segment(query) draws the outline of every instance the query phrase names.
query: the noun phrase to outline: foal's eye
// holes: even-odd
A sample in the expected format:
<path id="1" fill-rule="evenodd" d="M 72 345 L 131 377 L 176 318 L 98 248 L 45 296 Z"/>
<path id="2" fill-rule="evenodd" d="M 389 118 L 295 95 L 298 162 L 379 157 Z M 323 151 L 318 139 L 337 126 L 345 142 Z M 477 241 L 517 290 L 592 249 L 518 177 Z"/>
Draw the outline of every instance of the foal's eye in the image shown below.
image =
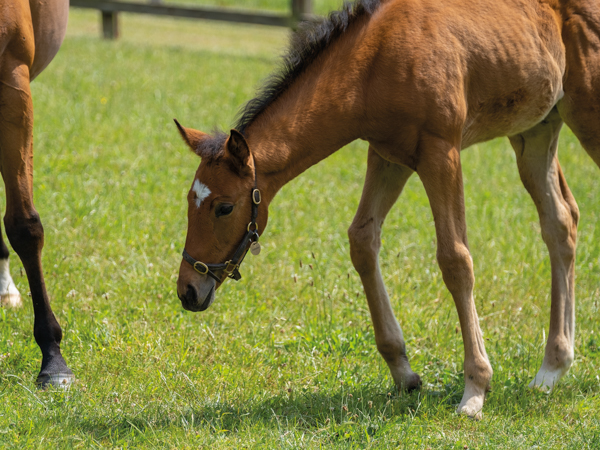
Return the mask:
<path id="1" fill-rule="evenodd" d="M 224 216 L 229 215 L 232 211 L 234 207 L 234 205 L 230 204 L 221 204 L 217 206 L 215 211 L 216 217 Z"/>

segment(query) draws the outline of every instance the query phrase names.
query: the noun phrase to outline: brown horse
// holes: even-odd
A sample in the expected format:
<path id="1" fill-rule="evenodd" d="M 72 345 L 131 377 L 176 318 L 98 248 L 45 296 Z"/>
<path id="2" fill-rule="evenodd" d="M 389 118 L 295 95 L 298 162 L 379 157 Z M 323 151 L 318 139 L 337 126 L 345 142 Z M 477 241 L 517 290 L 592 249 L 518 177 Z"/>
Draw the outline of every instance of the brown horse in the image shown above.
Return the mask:
<path id="1" fill-rule="evenodd" d="M 381 225 L 409 177 L 416 171 L 424 186 L 434 215 L 438 247 L 437 257 L 445 283 L 454 300 L 459 315 L 465 351 L 464 369 L 465 391 L 457 412 L 479 418 L 492 375 L 473 299 L 474 274 L 467 239 L 460 151 L 468 146 L 500 136 L 508 136 L 515 151 L 519 173 L 538 210 L 543 237 L 550 253 L 552 280 L 550 329 L 543 364 L 529 386 L 550 389 L 568 370 L 574 358 L 574 268 L 578 209 L 557 160 L 557 139 L 564 120 L 596 163 L 600 165 L 600 4 L 595 0 L 359 0 L 314 26 L 300 31 L 294 38 L 284 66 L 244 108 L 231 134 L 210 135 L 180 127 L 183 138 L 201 160 L 188 196 L 188 232 L 178 280 L 178 293 L 184 308 L 194 311 L 207 309 L 225 276 L 239 278 L 238 266 L 249 245 L 258 251 L 257 236 L 266 228 L 269 203 L 284 184 L 351 141 L 361 138 L 369 143 L 367 176 L 358 210 L 349 231 L 352 261 L 362 280 L 374 325 L 376 344 L 399 388 L 412 389 L 420 386 L 420 377 L 411 370 L 401 329 L 394 316 L 378 264 Z"/>
<path id="2" fill-rule="evenodd" d="M 70 384 L 73 377 L 60 352 L 62 331 L 51 309 L 44 282 L 41 261 L 41 255 L 44 239 L 43 227 L 33 203 L 33 110 L 30 83 L 51 61 L 57 52 L 65 35 L 68 15 L 68 0 L 0 0 L 0 167 L 6 190 L 6 211 L 4 222 L 9 241 L 21 259 L 29 281 L 35 316 L 34 335 L 43 355 L 41 370 L 36 381 L 43 386 L 48 384 L 66 386 Z M 0 234 L 0 290 L 3 302 L 15 306 L 22 302 L 13 282 L 8 269 L 8 249 Z"/>

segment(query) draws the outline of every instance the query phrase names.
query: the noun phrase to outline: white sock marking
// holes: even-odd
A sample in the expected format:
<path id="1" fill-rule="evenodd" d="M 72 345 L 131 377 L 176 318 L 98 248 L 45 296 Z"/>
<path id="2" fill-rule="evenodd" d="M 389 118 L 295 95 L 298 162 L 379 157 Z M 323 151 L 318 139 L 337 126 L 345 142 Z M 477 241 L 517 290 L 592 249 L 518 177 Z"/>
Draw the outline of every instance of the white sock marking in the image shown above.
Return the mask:
<path id="1" fill-rule="evenodd" d="M 194 182 L 192 189 L 195 192 L 196 196 L 195 202 L 197 207 L 199 208 L 203 200 L 210 195 L 211 192 L 208 187 L 196 179 Z"/>
<path id="2" fill-rule="evenodd" d="M 9 269 L 9 263 L 8 259 L 0 259 L 0 304 L 2 305 L 16 307 L 21 305 L 21 300 L 20 295 L 11 277 Z"/>

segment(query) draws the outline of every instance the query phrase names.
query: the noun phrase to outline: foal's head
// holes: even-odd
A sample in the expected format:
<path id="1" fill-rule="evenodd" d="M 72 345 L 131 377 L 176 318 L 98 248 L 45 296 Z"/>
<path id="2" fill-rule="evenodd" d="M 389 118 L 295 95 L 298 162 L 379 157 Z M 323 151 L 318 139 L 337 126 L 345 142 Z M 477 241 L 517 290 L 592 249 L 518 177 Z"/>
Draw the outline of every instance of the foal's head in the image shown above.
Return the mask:
<path id="1" fill-rule="evenodd" d="M 184 308 L 191 311 L 202 311 L 208 308 L 214 299 L 215 291 L 232 271 L 232 266 L 225 268 L 208 268 L 230 261 L 240 248 L 242 253 L 247 249 L 254 237 L 251 232 L 257 229 L 257 225 L 249 225 L 253 214 L 258 211 L 258 193 L 253 197 L 255 185 L 255 171 L 254 160 L 244 136 L 235 130 L 231 130 L 230 135 L 220 134 L 213 136 L 188 128 L 183 127 L 176 122 L 182 137 L 195 154 L 201 157 L 201 162 L 197 170 L 188 195 L 188 228 L 185 249 L 190 258 L 181 261 L 177 286 L 178 295 Z M 261 208 L 259 220 L 262 229 L 266 224 L 267 207 Z"/>

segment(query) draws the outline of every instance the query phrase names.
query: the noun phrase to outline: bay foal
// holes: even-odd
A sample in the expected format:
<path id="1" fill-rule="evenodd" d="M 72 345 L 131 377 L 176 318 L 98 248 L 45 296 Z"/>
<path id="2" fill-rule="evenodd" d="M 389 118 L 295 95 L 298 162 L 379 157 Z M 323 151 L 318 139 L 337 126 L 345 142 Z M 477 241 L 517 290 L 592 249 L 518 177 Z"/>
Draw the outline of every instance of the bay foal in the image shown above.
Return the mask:
<path id="1" fill-rule="evenodd" d="M 57 52 L 65 35 L 68 15 L 68 0 L 0 0 L 0 167 L 6 190 L 6 211 L 4 222 L 9 241 L 21 259 L 29 281 L 35 316 L 34 336 L 42 352 L 42 366 L 36 382 L 43 386 L 49 384 L 65 386 L 70 384 L 73 377 L 60 352 L 62 331 L 51 309 L 44 282 L 41 261 L 41 253 L 44 241 L 43 227 L 33 202 L 33 108 L 30 83 L 51 61 Z M 0 291 L 3 303 L 14 305 L 20 304 L 21 300 L 8 271 L 8 250 L 0 234 Z"/>
<path id="2" fill-rule="evenodd" d="M 563 121 L 569 125 L 594 161 L 600 165 L 600 2 L 594 0 L 361 0 L 295 36 L 282 69 L 269 79 L 261 92 L 244 107 L 234 129 L 228 134 L 209 135 L 179 126 L 183 139 L 202 159 L 188 195 L 188 232 L 178 280 L 178 293 L 184 308 L 195 311 L 207 309 L 226 276 L 238 278 L 239 252 L 254 244 L 267 224 L 268 206 L 283 185 L 351 141 L 359 138 L 369 142 L 367 174 L 361 200 L 349 233 L 352 261 L 363 282 L 375 332 L 376 344 L 399 388 L 417 388 L 421 381 L 409 364 L 402 332 L 394 315 L 378 264 L 381 226 L 410 176 L 416 172 L 425 187 L 435 219 L 438 264 L 458 310 L 465 350 L 464 369 L 465 391 L 457 412 L 479 418 L 492 375 L 473 299 L 474 276 L 466 229 L 460 151 L 468 146 L 500 136 L 510 136 L 522 181 L 538 208 L 543 238 L 550 253 L 552 280 L 550 329 L 542 366 L 529 386 L 551 389 L 571 365 L 574 355 L 574 270 L 578 208 L 564 177 L 557 158 L 557 140 Z M 261 203 L 255 202 L 255 188 L 263 195 Z"/>

